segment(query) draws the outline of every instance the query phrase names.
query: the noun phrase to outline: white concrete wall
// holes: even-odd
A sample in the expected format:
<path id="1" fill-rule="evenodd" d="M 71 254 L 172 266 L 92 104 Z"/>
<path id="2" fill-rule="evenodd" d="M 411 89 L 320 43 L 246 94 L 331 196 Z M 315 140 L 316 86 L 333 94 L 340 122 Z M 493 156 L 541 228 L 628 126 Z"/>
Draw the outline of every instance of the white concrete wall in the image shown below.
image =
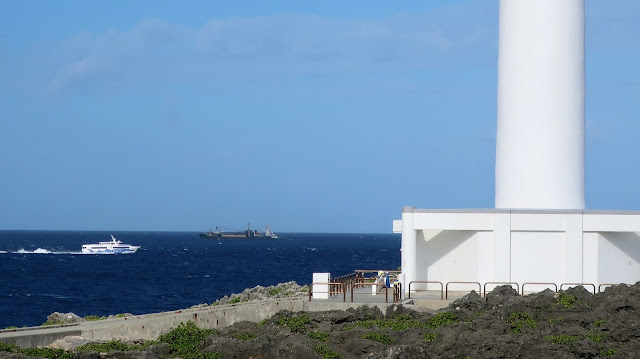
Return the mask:
<path id="1" fill-rule="evenodd" d="M 482 282 L 491 281 L 493 270 L 492 236 L 491 232 L 457 231 L 425 231 L 417 231 L 417 253 L 421 253 L 417 259 L 417 275 L 415 280 L 430 281 L 439 281 L 444 283 L 456 281 L 475 281 Z M 412 289 L 416 288 L 434 290 L 441 289 L 438 284 L 422 285 L 413 284 Z"/>
<path id="2" fill-rule="evenodd" d="M 640 212 L 619 213 L 615 212 L 564 211 L 500 210 L 491 211 L 479 210 L 476 214 L 471 211 L 418 210 L 412 209 L 410 213 L 403 213 L 402 229 L 403 235 L 403 273 L 408 274 L 404 288 L 407 293 L 409 281 L 418 280 L 448 282 L 459 281 L 496 282 L 552 282 L 559 286 L 563 283 L 591 283 L 597 286 L 602 283 L 634 283 L 640 280 L 640 236 L 634 232 L 624 232 L 640 226 Z M 527 291 L 541 290 L 547 287 L 527 285 Z M 438 290 L 440 286 L 430 285 L 428 290 Z M 411 288 L 426 289 L 423 285 Z M 438 229 L 437 223 L 441 223 L 443 228 Z M 450 230 L 457 226 L 459 230 Z"/>
<path id="3" fill-rule="evenodd" d="M 633 284 L 640 280 L 640 237 L 634 233 L 605 233 L 599 233 L 598 244 L 598 275 L 599 283 L 622 283 Z"/>
<path id="4" fill-rule="evenodd" d="M 564 233 L 554 232 L 513 232 L 511 235 L 511 280 L 518 283 L 531 282 L 548 282 L 560 284 L 564 282 L 565 237 Z"/>

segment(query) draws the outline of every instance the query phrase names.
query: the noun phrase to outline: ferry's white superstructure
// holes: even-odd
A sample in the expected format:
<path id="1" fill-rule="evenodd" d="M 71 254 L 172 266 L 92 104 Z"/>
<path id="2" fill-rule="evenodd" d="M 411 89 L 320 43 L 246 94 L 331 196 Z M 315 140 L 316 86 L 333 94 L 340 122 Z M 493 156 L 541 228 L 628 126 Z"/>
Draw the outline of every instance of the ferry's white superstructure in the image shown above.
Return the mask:
<path id="1" fill-rule="evenodd" d="M 97 244 L 86 244 L 82 246 L 82 254 L 125 254 L 134 253 L 141 247 L 127 244 L 124 244 L 111 235 L 111 241 L 107 242 L 100 242 Z"/>

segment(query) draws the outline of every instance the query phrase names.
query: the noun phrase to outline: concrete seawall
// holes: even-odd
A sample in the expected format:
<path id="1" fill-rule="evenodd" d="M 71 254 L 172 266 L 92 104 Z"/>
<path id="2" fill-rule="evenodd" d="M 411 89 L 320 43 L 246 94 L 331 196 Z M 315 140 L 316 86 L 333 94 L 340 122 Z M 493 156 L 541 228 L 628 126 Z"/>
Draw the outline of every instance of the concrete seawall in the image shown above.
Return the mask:
<path id="1" fill-rule="evenodd" d="M 363 305 L 379 307 L 384 313 L 385 308 L 395 303 L 353 303 L 316 301 L 310 302 L 305 297 L 266 300 L 209 307 L 197 308 L 103 320 L 58 326 L 37 327 L 5 330 L 0 330 L 0 342 L 4 342 L 17 345 L 23 348 L 47 346 L 59 339 L 69 336 L 80 336 L 86 340 L 105 341 L 120 339 L 132 340 L 137 339 L 151 340 L 184 322 L 191 321 L 201 328 L 213 329 L 225 327 L 241 321 L 259 322 L 272 316 L 282 310 L 288 310 L 294 312 L 310 312 L 334 310 L 345 310 L 349 308 L 356 308 Z M 427 307 L 434 309 L 441 308 L 448 305 L 449 301 L 435 301 Z"/>

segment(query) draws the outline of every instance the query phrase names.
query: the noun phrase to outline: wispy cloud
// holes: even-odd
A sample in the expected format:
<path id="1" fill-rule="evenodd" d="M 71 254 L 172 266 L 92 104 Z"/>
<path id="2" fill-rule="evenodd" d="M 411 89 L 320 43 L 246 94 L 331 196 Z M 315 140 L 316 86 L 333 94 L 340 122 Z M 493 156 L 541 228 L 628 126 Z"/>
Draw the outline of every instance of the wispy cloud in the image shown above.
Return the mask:
<path id="1" fill-rule="evenodd" d="M 207 76 L 245 75 L 252 76 L 311 74 L 392 68 L 430 69 L 464 65 L 490 64 L 495 60 L 497 27 L 497 14 L 495 6 L 486 6 L 484 2 L 475 1 L 469 5 L 445 8 L 422 14 L 399 14 L 381 20 L 339 19 L 308 15 L 283 15 L 247 18 L 211 19 L 198 28 L 181 27 L 158 19 L 147 19 L 129 31 L 113 30 L 93 36 L 91 41 L 83 41 L 84 51 L 77 59 L 58 68 L 48 87 L 52 92 L 97 91 L 144 81 L 147 85 L 154 82 L 201 78 Z"/>

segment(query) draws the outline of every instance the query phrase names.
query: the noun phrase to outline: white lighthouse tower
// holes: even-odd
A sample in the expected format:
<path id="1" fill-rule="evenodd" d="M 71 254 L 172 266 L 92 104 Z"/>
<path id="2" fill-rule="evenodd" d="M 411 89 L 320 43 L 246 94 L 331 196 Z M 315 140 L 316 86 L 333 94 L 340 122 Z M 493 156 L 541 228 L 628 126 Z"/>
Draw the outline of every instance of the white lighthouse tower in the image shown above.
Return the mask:
<path id="1" fill-rule="evenodd" d="M 500 5 L 498 77 L 498 123 L 497 130 L 495 204 L 496 208 L 564 209 L 584 209 L 584 115 L 585 111 L 584 0 L 503 0 Z"/>
<path id="2" fill-rule="evenodd" d="M 640 280 L 640 218 L 640 212 L 606 211 L 585 210 L 584 190 L 585 34 L 584 0 L 500 0 L 498 79 L 498 115 L 496 154 L 495 209 L 418 209 L 404 206 L 401 220 L 393 221 L 394 232 L 402 234 L 402 275 L 405 292 L 411 288 L 436 289 L 439 285 L 418 283 L 427 281 L 451 284 L 451 289 L 473 289 L 468 283 L 509 283 L 528 284 L 528 290 L 537 290 L 581 283 L 591 284 L 597 289 L 601 284 L 618 283 L 634 283 Z"/>

